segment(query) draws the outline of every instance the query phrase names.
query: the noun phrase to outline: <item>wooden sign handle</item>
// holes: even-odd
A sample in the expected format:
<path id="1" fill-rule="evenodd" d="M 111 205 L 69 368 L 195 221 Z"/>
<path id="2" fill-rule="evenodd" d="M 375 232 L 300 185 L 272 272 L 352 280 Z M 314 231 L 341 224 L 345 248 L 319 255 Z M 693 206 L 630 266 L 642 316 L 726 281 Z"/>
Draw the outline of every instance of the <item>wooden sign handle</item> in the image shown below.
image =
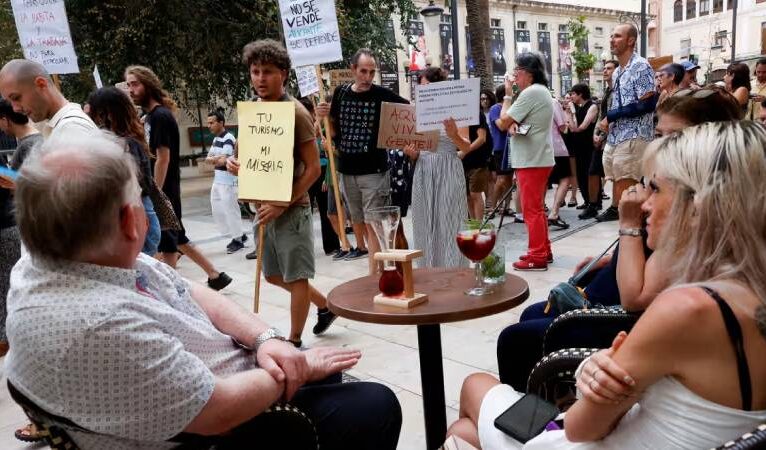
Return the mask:
<path id="1" fill-rule="evenodd" d="M 323 119 L 326 147 L 326 153 L 329 161 L 337 214 L 339 222 L 339 229 L 341 242 L 344 249 L 349 251 L 350 247 L 345 232 L 345 215 L 343 207 L 342 198 L 340 194 L 338 179 L 335 164 L 334 148 L 332 138 L 329 117 Z M 319 85 L 319 92 L 320 102 L 324 102 L 325 98 L 324 85 L 322 80 L 321 65 L 315 66 Z"/>
<path id="2" fill-rule="evenodd" d="M 256 268 L 255 281 L 254 304 L 254 313 L 258 314 L 259 310 L 259 306 L 260 284 L 262 268 L 263 249 L 264 237 L 264 231 L 265 225 L 259 223 L 258 230 L 257 255 Z"/>

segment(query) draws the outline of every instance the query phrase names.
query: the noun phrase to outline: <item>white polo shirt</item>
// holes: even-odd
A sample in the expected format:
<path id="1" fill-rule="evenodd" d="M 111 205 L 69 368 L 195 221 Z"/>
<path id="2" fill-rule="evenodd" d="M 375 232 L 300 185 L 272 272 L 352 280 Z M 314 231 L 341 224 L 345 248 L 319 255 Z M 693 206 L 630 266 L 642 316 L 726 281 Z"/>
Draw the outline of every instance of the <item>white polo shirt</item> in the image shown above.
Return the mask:
<path id="1" fill-rule="evenodd" d="M 54 133 L 71 127 L 86 132 L 97 130 L 98 128 L 89 116 L 84 112 L 79 104 L 69 102 L 57 112 L 54 115 L 43 128 L 42 133 L 45 139 L 51 137 Z"/>

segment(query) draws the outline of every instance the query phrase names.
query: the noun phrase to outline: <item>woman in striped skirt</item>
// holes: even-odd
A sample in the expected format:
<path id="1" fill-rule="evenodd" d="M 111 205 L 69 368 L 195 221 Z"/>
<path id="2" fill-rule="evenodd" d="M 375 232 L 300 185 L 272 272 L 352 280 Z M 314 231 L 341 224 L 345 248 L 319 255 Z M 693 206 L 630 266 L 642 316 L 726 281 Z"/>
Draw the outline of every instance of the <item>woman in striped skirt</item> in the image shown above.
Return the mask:
<path id="1" fill-rule="evenodd" d="M 417 267 L 468 267 L 468 261 L 460 252 L 456 243 L 456 237 L 468 215 L 464 170 L 454 142 L 441 129 L 437 150 L 420 152 L 411 145 L 405 148 L 405 152 L 415 164 L 413 180 L 411 211 L 413 223 L 414 248 L 423 250 L 425 257 L 415 260 Z M 447 80 L 443 70 L 433 67 L 422 72 L 419 77 L 419 84 L 425 84 Z"/>

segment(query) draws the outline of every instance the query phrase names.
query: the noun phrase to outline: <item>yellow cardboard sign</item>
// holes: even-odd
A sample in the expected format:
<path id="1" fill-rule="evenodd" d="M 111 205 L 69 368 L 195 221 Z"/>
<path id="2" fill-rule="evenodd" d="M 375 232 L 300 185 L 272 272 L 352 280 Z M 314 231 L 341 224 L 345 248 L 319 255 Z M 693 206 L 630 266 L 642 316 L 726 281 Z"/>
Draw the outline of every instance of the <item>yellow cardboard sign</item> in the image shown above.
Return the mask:
<path id="1" fill-rule="evenodd" d="M 237 102 L 239 130 L 238 136 L 239 184 L 239 200 L 289 202 L 292 196 L 294 159 L 293 155 L 295 124 L 295 105 L 293 101 L 269 102 Z"/>

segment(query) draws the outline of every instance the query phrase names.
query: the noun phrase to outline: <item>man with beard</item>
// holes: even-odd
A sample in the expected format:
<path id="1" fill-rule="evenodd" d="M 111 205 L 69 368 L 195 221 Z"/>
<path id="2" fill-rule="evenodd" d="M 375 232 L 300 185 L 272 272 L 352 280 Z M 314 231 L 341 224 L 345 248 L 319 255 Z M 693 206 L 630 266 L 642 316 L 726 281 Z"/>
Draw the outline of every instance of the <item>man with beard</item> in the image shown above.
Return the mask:
<path id="1" fill-rule="evenodd" d="M 144 124 L 147 139 L 152 153 L 156 158 L 153 170 L 155 183 L 166 194 L 173 206 L 175 214 L 180 222 L 182 217 L 180 185 L 180 139 L 178 125 L 173 114 L 176 110 L 176 104 L 162 87 L 160 80 L 151 69 L 141 66 L 129 66 L 125 72 L 125 80 L 128 86 L 130 98 L 145 111 Z M 208 286 L 216 290 L 221 290 L 233 281 L 225 272 L 218 272 L 210 261 L 191 244 L 181 223 L 181 230 L 163 230 L 158 250 L 164 262 L 174 268 L 177 262 L 179 250 L 205 271 L 208 277 Z"/>

